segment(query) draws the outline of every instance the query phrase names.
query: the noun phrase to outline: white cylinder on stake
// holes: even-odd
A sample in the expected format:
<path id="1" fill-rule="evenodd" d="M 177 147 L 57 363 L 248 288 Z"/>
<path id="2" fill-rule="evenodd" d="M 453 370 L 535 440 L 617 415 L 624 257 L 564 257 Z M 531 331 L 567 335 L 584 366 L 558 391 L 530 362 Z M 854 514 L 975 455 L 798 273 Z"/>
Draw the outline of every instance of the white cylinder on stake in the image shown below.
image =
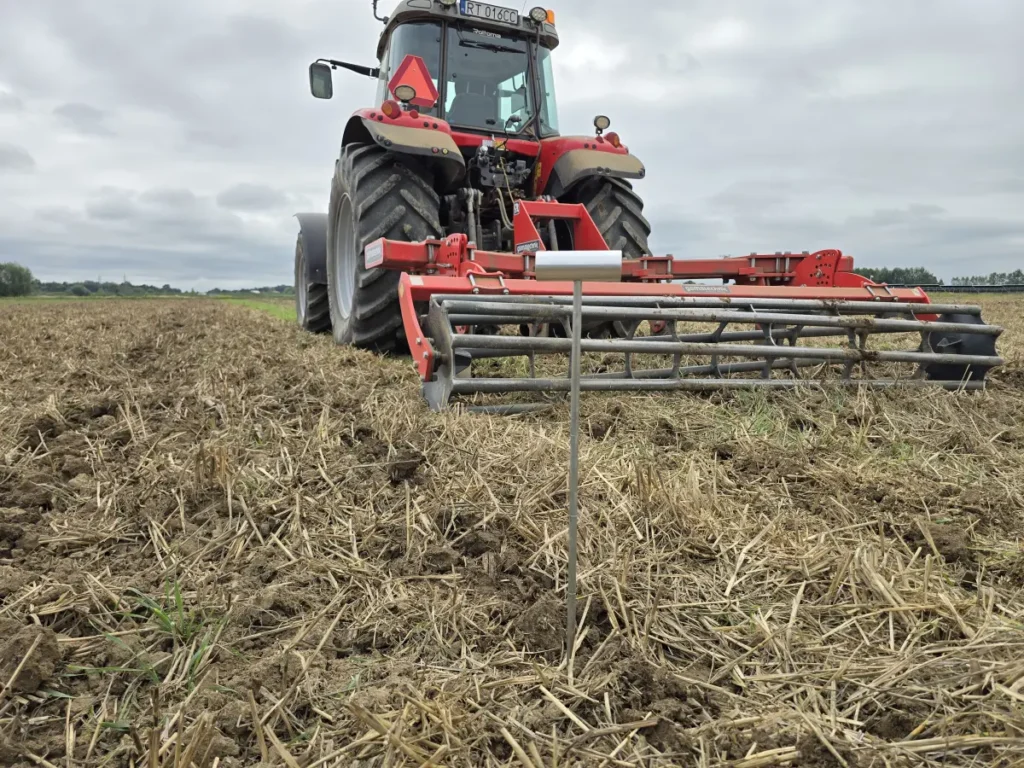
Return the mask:
<path id="1" fill-rule="evenodd" d="M 537 280 L 566 281 L 592 281 L 617 282 L 621 281 L 623 255 L 621 250 L 608 250 L 606 251 L 538 251 L 535 257 L 535 272 Z"/>

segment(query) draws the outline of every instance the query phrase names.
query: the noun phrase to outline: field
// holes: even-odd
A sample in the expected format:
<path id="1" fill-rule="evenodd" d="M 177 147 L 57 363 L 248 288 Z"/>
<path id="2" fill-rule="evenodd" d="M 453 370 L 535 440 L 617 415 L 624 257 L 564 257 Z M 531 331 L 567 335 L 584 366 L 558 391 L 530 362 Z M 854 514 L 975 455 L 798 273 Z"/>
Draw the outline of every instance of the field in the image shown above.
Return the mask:
<path id="1" fill-rule="evenodd" d="M 79 766 L 588 766 L 1024 766 L 1024 302 L 1002 295 L 982 298 L 986 320 L 1007 328 L 999 347 L 1007 362 L 985 394 L 903 392 L 586 397 L 583 402 L 579 603 L 582 629 L 571 666 L 562 662 L 568 408 L 516 419 L 428 412 L 409 362 L 383 360 L 302 334 L 278 312 L 216 300 L 0 303 L 0 765 Z"/>

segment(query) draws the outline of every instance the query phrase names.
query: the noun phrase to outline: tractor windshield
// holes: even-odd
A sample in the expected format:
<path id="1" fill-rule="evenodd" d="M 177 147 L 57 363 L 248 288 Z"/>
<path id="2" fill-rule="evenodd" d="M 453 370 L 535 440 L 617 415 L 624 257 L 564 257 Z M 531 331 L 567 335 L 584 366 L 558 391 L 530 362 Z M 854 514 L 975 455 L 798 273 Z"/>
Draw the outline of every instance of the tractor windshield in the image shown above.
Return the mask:
<path id="1" fill-rule="evenodd" d="M 445 76 L 445 116 L 451 126 L 509 134 L 538 133 L 535 116 L 539 118 L 541 136 L 557 133 L 549 53 L 545 49 L 533 67 L 530 62 L 532 43 L 524 39 L 469 27 L 449 26 L 448 31 Z M 531 75 L 540 78 L 542 99 L 539 115 L 534 91 L 530 83 Z"/>
<path id="2" fill-rule="evenodd" d="M 401 24 L 393 32 L 381 68 L 378 91 L 378 103 L 388 98 L 388 83 L 408 55 L 421 57 L 443 99 L 444 115 L 439 105 L 432 108 L 419 108 L 422 113 L 444 118 L 456 128 L 497 133 L 549 136 L 558 134 L 551 51 L 527 39 L 468 26 L 442 25 L 430 22 Z M 538 108 L 530 77 L 537 77 L 541 100 Z M 446 49 L 444 63 L 442 84 L 442 49 Z"/>

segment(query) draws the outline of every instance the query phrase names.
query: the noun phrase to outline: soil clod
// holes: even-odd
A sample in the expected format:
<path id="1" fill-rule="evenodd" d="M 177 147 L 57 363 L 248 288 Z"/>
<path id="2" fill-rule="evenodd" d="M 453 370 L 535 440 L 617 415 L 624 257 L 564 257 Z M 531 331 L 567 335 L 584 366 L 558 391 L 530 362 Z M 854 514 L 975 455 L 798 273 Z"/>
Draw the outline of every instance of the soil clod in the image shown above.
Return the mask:
<path id="1" fill-rule="evenodd" d="M 31 625 L 19 628 L 5 639 L 0 641 L 0 680 L 6 681 L 11 680 L 11 689 L 23 693 L 34 693 L 44 684 L 50 681 L 61 659 L 61 654 L 55 634 L 51 628 Z"/>

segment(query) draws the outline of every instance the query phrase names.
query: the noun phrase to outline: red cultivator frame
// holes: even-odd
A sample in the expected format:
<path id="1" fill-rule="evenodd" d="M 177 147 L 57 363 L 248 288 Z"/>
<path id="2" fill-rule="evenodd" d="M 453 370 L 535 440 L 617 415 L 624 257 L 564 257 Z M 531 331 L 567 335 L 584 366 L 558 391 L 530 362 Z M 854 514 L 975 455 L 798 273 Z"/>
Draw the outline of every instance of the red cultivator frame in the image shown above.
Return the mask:
<path id="1" fill-rule="evenodd" d="M 605 355 L 597 370 L 582 378 L 583 391 L 650 391 L 846 385 L 877 387 L 935 385 L 951 388 L 981 389 L 987 370 L 1003 363 L 995 354 L 995 340 L 1003 329 L 982 323 L 978 306 L 934 305 L 921 289 L 891 289 L 854 274 L 852 259 L 833 249 L 814 253 L 761 255 L 713 260 L 677 260 L 667 256 L 624 260 L 621 283 L 584 283 L 584 329 L 591 332 L 582 350 Z M 569 378 L 537 376 L 537 356 L 569 353 L 568 326 L 573 283 L 535 280 L 533 269 L 536 253 L 545 249 L 538 226 L 568 224 L 575 250 L 608 251 L 607 246 L 584 206 L 540 201 L 519 201 L 514 208 L 515 254 L 477 250 L 464 234 L 419 243 L 380 239 L 364 248 L 366 267 L 401 271 L 399 293 L 406 338 L 431 407 L 444 408 L 453 396 L 486 393 L 568 391 Z M 472 360 L 524 356 L 529 362 L 529 376 L 472 377 Z M 679 282 L 710 277 L 734 282 L 718 285 Z M 508 412 L 536 406 L 517 404 L 482 407 Z M 868 338 L 885 335 L 885 348 L 868 348 Z M 832 346 L 807 346 L 807 340 L 838 339 Z M 906 342 L 908 335 L 916 342 L 911 348 L 891 348 L 894 342 Z M 636 335 L 645 320 L 652 334 Z M 512 325 L 519 334 L 499 331 Z"/>
<path id="2" fill-rule="evenodd" d="M 594 135 L 561 135 L 554 96 L 552 56 L 560 41 L 553 13 L 538 5 L 525 14 L 511 8 L 449 0 L 399 0 L 392 15 L 382 16 L 383 25 L 375 68 L 323 58 L 310 65 L 310 90 L 317 99 L 333 97 L 333 69 L 341 68 L 378 80 L 378 106 L 356 110 L 345 127 L 326 214 L 301 214 L 295 258 L 297 321 L 308 332 L 332 332 L 336 343 L 384 352 L 412 352 L 430 406 L 438 410 L 467 395 L 473 408 L 520 411 L 535 404 L 491 402 L 493 394 L 567 392 L 570 380 L 544 357 L 570 353 L 572 283 L 537 279 L 537 255 L 561 277 L 561 257 L 601 268 L 602 281 L 622 268 L 618 282 L 584 282 L 582 315 L 583 391 L 707 390 L 762 387 L 935 385 L 981 389 L 988 369 L 1001 363 L 994 346 L 1001 329 L 983 324 L 978 307 L 932 304 L 922 290 L 892 290 L 854 274 L 852 260 L 835 250 L 694 261 L 652 256 L 643 200 L 632 184 L 648 173 L 601 113 L 593 118 Z M 721 285 L 692 282 L 719 278 Z"/>

